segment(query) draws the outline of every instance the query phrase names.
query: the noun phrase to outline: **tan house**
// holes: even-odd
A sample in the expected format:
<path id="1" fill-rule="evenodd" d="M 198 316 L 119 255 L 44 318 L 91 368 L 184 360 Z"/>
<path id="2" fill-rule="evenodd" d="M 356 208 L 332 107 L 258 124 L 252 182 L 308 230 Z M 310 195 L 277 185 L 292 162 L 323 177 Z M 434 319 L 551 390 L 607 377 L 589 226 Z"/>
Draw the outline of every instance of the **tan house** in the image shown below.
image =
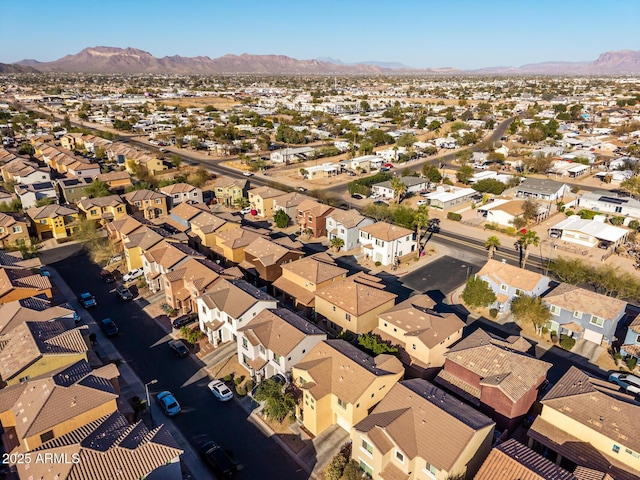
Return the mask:
<path id="1" fill-rule="evenodd" d="M 274 215 L 277 210 L 283 210 L 294 222 L 297 216 L 297 208 L 304 200 L 313 200 L 312 198 L 296 191 L 287 193 L 273 199 Z"/>
<path id="2" fill-rule="evenodd" d="M 109 239 L 115 242 L 121 242 L 129 235 L 137 230 L 146 227 L 139 220 L 131 216 L 127 215 L 121 219 L 108 223 L 105 227 Z"/>
<path id="3" fill-rule="evenodd" d="M 185 202 L 202 203 L 203 201 L 202 189 L 186 183 L 176 183 L 159 188 L 159 191 L 168 197 L 169 201 L 169 207 L 170 209 L 181 203 Z"/>
<path id="4" fill-rule="evenodd" d="M 466 324 L 453 313 L 443 314 L 437 313 L 433 308 L 435 304 L 427 295 L 415 295 L 396 305 L 378 316 L 378 327 L 372 331 L 384 340 L 399 347 L 400 360 L 416 374 L 420 376 L 429 370 L 443 366 L 445 362 L 444 354 L 448 351 L 450 346 L 462 338 L 463 329 Z"/>
<path id="5" fill-rule="evenodd" d="M 52 320 L 71 320 L 66 325 L 72 325 L 75 318 L 75 311 L 68 306 L 59 305 L 53 306 L 51 301 L 41 296 L 37 296 L 0 304 L 0 335 L 4 335 L 12 330 L 28 321 L 33 322 L 48 322 Z"/>
<path id="6" fill-rule="evenodd" d="M 25 268 L 10 267 L 0 267 L 0 304 L 6 303 L 41 295 L 45 295 L 47 298 L 52 299 L 52 285 L 49 277 L 36 273 L 29 269 Z"/>
<path id="7" fill-rule="evenodd" d="M 126 159 L 125 164 L 127 171 L 132 174 L 135 174 L 137 168 L 141 168 L 152 176 L 163 171 L 168 170 L 168 166 L 160 159 L 150 155 L 137 153 L 132 156 L 125 156 Z"/>
<path id="8" fill-rule="evenodd" d="M 126 194 L 123 197 L 130 207 L 134 215 L 139 212 L 142 214 L 145 219 L 153 219 L 168 214 L 167 197 L 161 193 L 143 189 L 141 190 L 136 190 Z"/>
<path id="9" fill-rule="evenodd" d="M 86 361 L 82 360 L 37 379 L 32 379 L 0 390 L 0 418 L 4 431 L 2 438 L 5 451 L 10 452 L 22 453 L 39 447 L 50 440 L 57 439 L 106 415 L 116 412 L 118 394 L 112 382 L 117 381 L 118 372 L 117 367 L 110 365 L 92 371 Z"/>
<path id="10" fill-rule="evenodd" d="M 129 271 L 138 268 L 144 268 L 143 255 L 150 249 L 167 239 L 167 232 L 160 228 L 145 225 L 143 228 L 137 229 L 133 232 L 123 237 L 122 245 L 126 264 Z"/>
<path id="11" fill-rule="evenodd" d="M 216 200 L 219 203 L 229 206 L 233 206 L 235 205 L 244 198 L 247 198 L 249 187 L 249 182 L 246 180 L 232 180 L 221 176 L 216 182 L 214 189 Z"/>
<path id="12" fill-rule="evenodd" d="M 26 218 L 17 213 L 12 212 L 0 213 L 0 247 L 4 248 L 21 245 L 29 246 L 31 243 L 28 225 Z"/>
<path id="13" fill-rule="evenodd" d="M 126 204 L 119 195 L 110 195 L 110 196 L 82 199 L 77 204 L 80 211 L 84 212 L 87 219 L 102 223 L 106 223 L 115 220 L 119 220 L 127 215 L 127 211 Z"/>
<path id="14" fill-rule="evenodd" d="M 64 206 L 51 204 L 39 207 L 33 207 L 26 210 L 25 212 L 31 221 L 32 226 L 35 228 L 36 236 L 41 240 L 45 240 L 53 238 L 57 239 L 66 238 L 72 235 L 77 228 L 78 218 L 78 214 L 77 210 Z"/>
<path id="15" fill-rule="evenodd" d="M 142 258 L 143 264 L 143 268 L 146 282 L 152 292 L 156 292 L 164 289 L 164 284 L 161 280 L 161 275 L 172 271 L 181 266 L 191 258 L 206 258 L 203 254 L 192 249 L 188 246 L 184 244 L 166 240 L 159 243 L 144 253 Z"/>
<path id="16" fill-rule="evenodd" d="M 329 285 L 315 292 L 315 307 L 318 318 L 333 331 L 341 331 L 346 330 L 358 334 L 372 332 L 378 325 L 378 315 L 388 310 L 394 306 L 397 295 L 385 290 L 380 278 L 359 273 L 346 278 L 340 282 Z"/>
<path id="17" fill-rule="evenodd" d="M 285 194 L 286 192 L 267 186 L 263 186 L 249 190 L 248 195 L 251 210 L 255 210 L 258 217 L 267 218 L 273 217 L 274 211 L 274 199 Z"/>
<path id="18" fill-rule="evenodd" d="M 315 292 L 336 282 L 340 282 L 346 278 L 347 270 L 336 265 L 334 259 L 326 253 L 322 252 L 282 265 L 282 274 L 273 284 L 274 289 L 281 295 L 284 304 L 292 303 L 295 309 L 302 311 L 310 318 L 315 318 Z"/>
<path id="19" fill-rule="evenodd" d="M 630 396 L 619 392 L 619 387 L 606 381 L 593 378 L 572 365 L 555 385 L 548 391 L 541 401 L 543 409 L 528 431 L 529 446 L 538 452 L 545 451 L 549 453 L 545 456 L 555 462 L 609 473 L 615 480 L 637 480 L 640 476 L 640 407 Z"/>
<path id="20" fill-rule="evenodd" d="M 245 248 L 254 241 L 259 238 L 263 238 L 265 234 L 248 227 L 239 227 L 225 230 L 215 233 L 215 251 L 225 258 L 225 259 L 238 264 L 242 263 L 245 259 Z"/>
<path id="21" fill-rule="evenodd" d="M 423 379 L 412 379 L 395 384 L 370 414 L 351 428 L 352 457 L 368 477 L 373 479 L 446 480 L 453 478 L 472 478 L 488 455 L 493 441 L 494 421 Z"/>
<path id="22" fill-rule="evenodd" d="M 311 200 L 305 200 L 298 205 L 297 209 L 297 213 L 295 221 L 298 224 L 300 231 L 310 235 L 311 237 L 316 238 L 327 236 L 326 218 L 333 212 L 334 208 L 324 204 Z"/>
<path id="23" fill-rule="evenodd" d="M 67 328 L 62 321 L 55 320 L 47 322 L 26 322 L 3 335 L 0 345 L 0 375 L 3 385 L 13 385 L 48 373 L 54 370 L 75 363 L 80 360 L 87 360 L 88 347 L 84 337 L 89 335 L 88 327 Z"/>
<path id="24" fill-rule="evenodd" d="M 204 294 L 207 290 L 220 276 L 223 269 L 214 262 L 205 258 L 189 258 L 186 262 L 173 270 L 161 275 L 161 282 L 164 286 L 165 296 L 166 303 L 177 311 L 181 313 L 197 312 L 196 298 Z"/>
<path id="25" fill-rule="evenodd" d="M 261 237 L 256 239 L 244 248 L 245 260 L 239 266 L 246 271 L 249 278 L 269 283 L 274 281 L 282 275 L 282 265 L 298 260 L 304 256 L 304 252 L 300 250 L 289 248 L 279 243 L 277 239 L 273 240 L 267 238 Z"/>
<path id="26" fill-rule="evenodd" d="M 118 193 L 124 193 L 127 188 L 133 185 L 130 174 L 125 170 L 121 171 L 114 171 L 106 173 L 101 173 L 95 177 L 96 180 L 100 180 L 106 183 L 109 187 L 111 191 Z"/>
<path id="27" fill-rule="evenodd" d="M 215 253 L 219 255 L 221 252 L 217 247 L 216 238 L 216 234 L 228 230 L 236 229 L 240 227 L 240 220 L 236 221 L 232 221 L 219 215 L 214 214 L 209 211 L 203 211 L 196 215 L 189 220 L 190 230 L 188 234 L 190 238 L 190 242 L 196 250 L 211 254 Z"/>
<path id="28" fill-rule="evenodd" d="M 302 419 L 304 427 L 313 435 L 317 436 L 332 425 L 338 425 L 349 433 L 353 426 L 365 418 L 373 407 L 380 402 L 402 376 L 404 372 L 401 362 L 391 355 L 383 354 L 371 357 L 347 342 L 339 340 L 326 340 L 319 343 L 292 369 L 292 377 L 303 393 L 299 407 L 298 417 Z"/>

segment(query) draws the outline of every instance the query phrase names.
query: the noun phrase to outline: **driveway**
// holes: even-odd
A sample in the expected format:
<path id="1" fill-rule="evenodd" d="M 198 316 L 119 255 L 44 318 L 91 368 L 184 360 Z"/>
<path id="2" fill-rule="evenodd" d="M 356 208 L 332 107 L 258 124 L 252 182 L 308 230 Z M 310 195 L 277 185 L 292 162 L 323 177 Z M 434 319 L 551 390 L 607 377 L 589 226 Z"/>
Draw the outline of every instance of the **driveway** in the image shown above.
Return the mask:
<path id="1" fill-rule="evenodd" d="M 578 339 L 570 352 L 576 355 L 579 355 L 587 359 L 592 363 L 595 363 L 603 352 L 603 348 L 599 345 L 595 343 L 588 340 L 582 339 Z"/>

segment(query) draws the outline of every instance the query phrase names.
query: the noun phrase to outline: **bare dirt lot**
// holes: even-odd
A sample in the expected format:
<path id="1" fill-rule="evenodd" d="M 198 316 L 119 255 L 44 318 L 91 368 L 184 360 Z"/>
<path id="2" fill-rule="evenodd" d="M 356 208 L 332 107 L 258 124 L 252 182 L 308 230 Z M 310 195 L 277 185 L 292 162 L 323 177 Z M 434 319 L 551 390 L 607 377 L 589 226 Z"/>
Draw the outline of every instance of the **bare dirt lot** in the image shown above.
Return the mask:
<path id="1" fill-rule="evenodd" d="M 158 102 L 166 105 L 186 107 L 205 107 L 210 105 L 219 110 L 227 110 L 241 103 L 231 98 L 219 97 L 190 97 L 188 98 L 164 99 L 158 101 Z"/>

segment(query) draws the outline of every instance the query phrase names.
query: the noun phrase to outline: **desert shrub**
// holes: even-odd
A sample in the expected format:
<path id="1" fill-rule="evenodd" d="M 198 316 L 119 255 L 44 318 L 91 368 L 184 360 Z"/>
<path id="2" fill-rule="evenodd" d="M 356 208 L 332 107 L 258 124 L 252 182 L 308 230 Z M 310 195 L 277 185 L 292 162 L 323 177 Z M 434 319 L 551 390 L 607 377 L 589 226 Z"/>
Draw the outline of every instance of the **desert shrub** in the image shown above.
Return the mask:
<path id="1" fill-rule="evenodd" d="M 494 318 L 496 318 L 498 313 L 498 309 L 496 308 L 491 308 L 489 312 L 491 317 Z"/>
<path id="2" fill-rule="evenodd" d="M 560 337 L 560 346 L 564 349 L 568 351 L 570 351 L 574 346 L 576 342 L 574 338 L 564 334 L 563 333 Z"/>
<path id="3" fill-rule="evenodd" d="M 542 334 L 547 334 L 549 331 L 548 327 L 542 327 Z"/>
<path id="4" fill-rule="evenodd" d="M 627 366 L 629 369 L 630 370 L 634 370 L 637 364 L 637 358 L 635 357 L 629 357 L 627 360 Z"/>
<path id="5" fill-rule="evenodd" d="M 233 380 L 233 374 L 229 374 L 225 376 L 221 379 L 225 382 L 229 382 Z"/>
<path id="6" fill-rule="evenodd" d="M 242 376 L 234 378 L 234 381 L 235 385 L 239 385 L 244 381 L 245 377 L 243 374 Z"/>
<path id="7" fill-rule="evenodd" d="M 640 228 L 640 222 L 637 220 L 631 220 L 628 225 L 630 229 L 637 230 Z"/>
<path id="8" fill-rule="evenodd" d="M 240 385 L 236 385 L 236 393 L 240 396 L 245 396 L 247 393 L 247 388 L 246 384 L 242 384 Z"/>
<path id="9" fill-rule="evenodd" d="M 462 219 L 462 215 L 454 212 L 448 212 L 447 215 L 447 219 L 455 221 L 459 221 Z"/>
<path id="10" fill-rule="evenodd" d="M 383 264 L 379 261 L 376 261 L 375 264 L 376 267 L 379 267 Z"/>

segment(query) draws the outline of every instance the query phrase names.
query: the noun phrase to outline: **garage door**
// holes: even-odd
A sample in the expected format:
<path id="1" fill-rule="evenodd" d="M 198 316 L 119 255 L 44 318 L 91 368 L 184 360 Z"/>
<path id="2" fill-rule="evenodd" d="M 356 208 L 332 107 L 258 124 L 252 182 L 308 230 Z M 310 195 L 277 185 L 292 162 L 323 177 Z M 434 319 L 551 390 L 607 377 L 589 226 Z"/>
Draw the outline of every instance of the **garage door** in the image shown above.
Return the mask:
<path id="1" fill-rule="evenodd" d="M 595 343 L 599 345 L 601 344 L 604 335 L 593 330 L 585 329 L 584 334 L 584 339 Z"/>
<path id="2" fill-rule="evenodd" d="M 350 425 L 349 421 L 345 418 L 338 414 L 336 414 L 336 423 L 347 432 L 350 432 Z"/>

